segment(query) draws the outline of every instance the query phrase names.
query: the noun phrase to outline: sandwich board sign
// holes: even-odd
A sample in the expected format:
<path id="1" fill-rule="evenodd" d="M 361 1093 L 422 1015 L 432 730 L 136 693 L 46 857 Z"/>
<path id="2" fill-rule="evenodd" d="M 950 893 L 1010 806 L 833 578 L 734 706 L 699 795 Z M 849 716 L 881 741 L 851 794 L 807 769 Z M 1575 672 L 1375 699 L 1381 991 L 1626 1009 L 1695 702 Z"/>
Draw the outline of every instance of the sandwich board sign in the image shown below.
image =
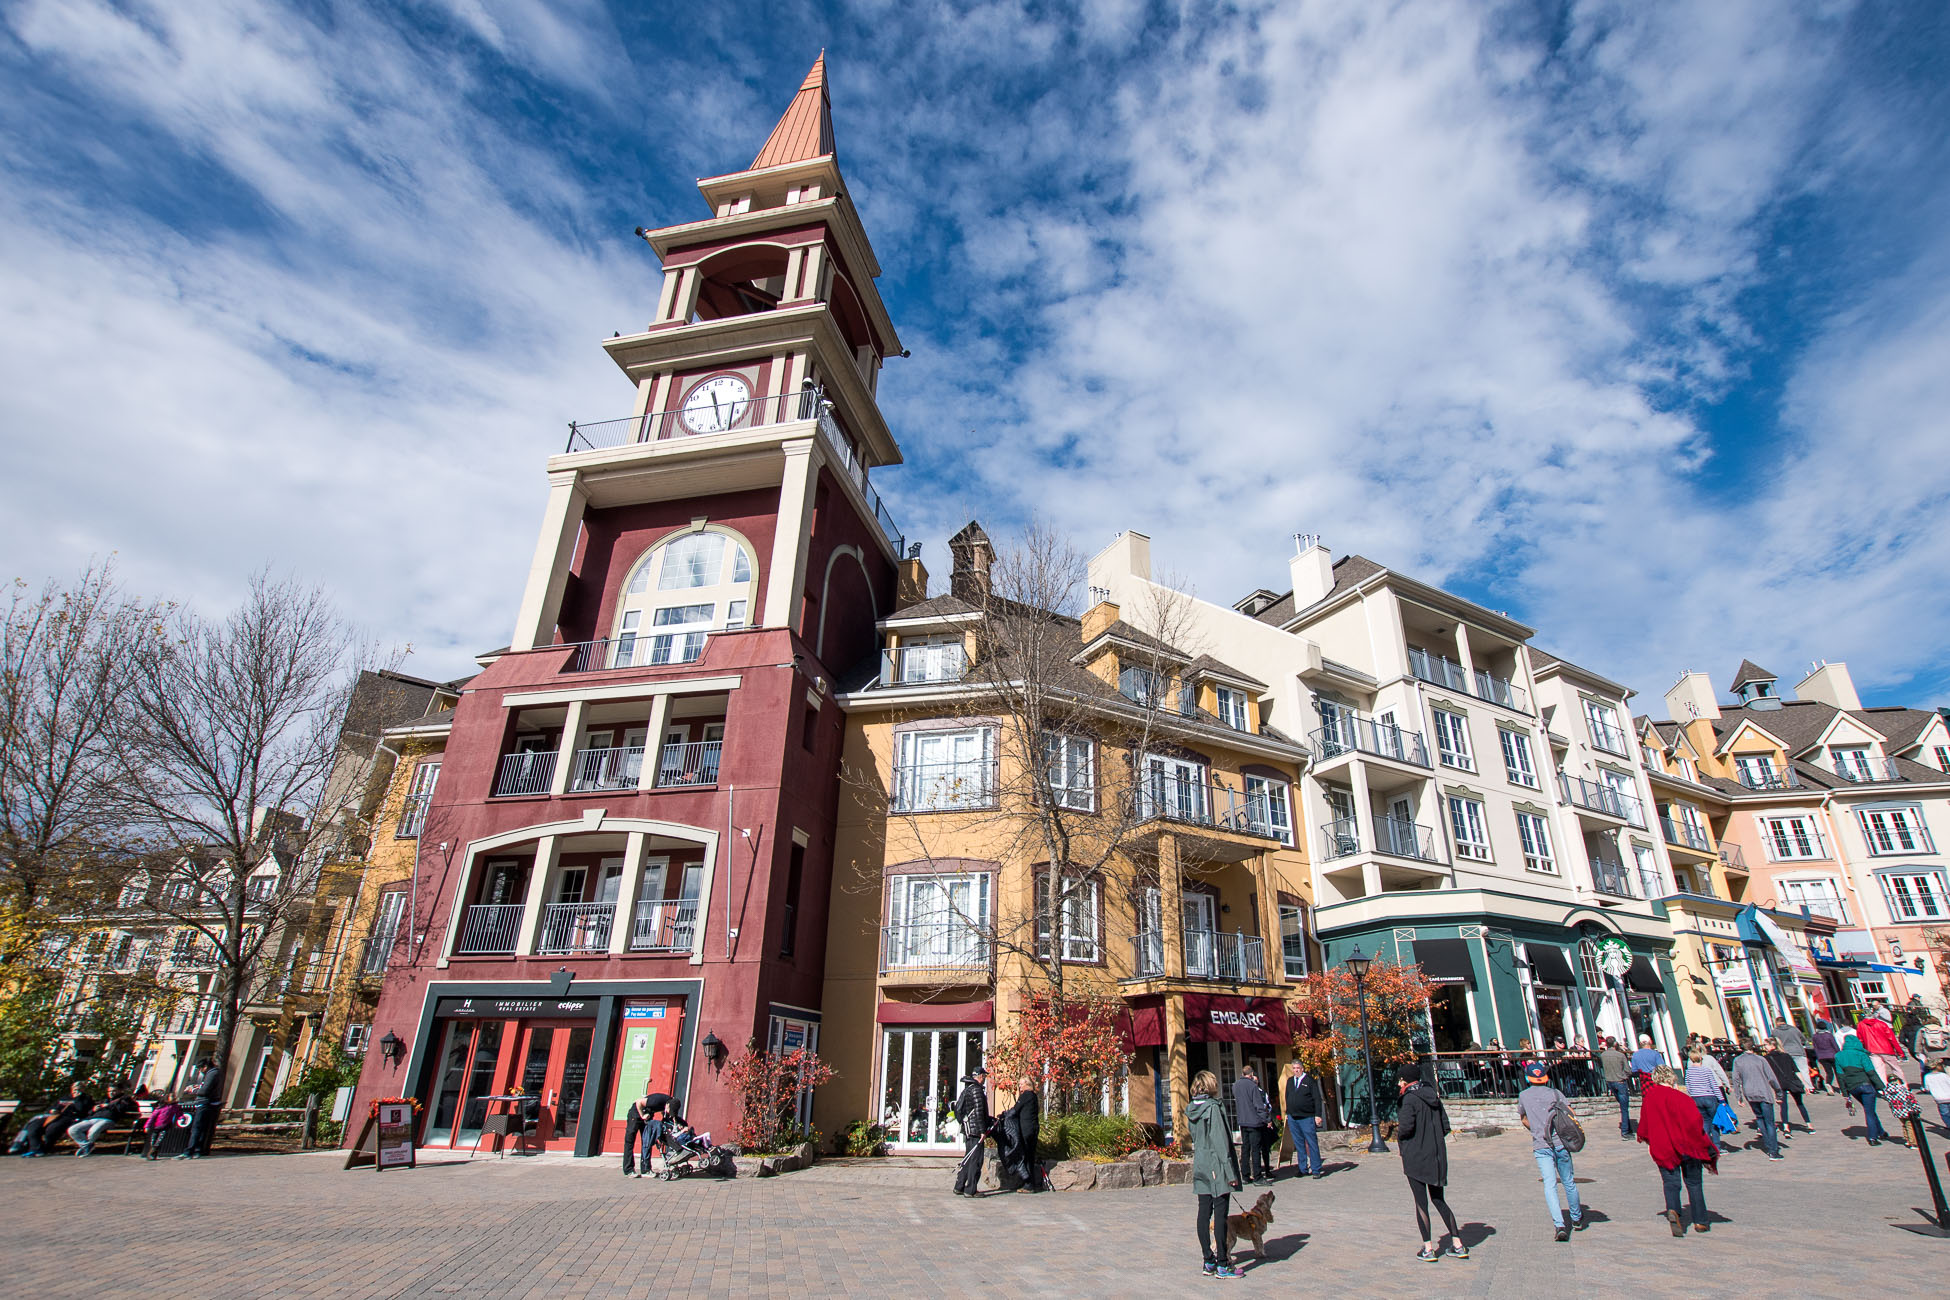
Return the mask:
<path id="1" fill-rule="evenodd" d="M 416 1166 L 413 1132 L 413 1108 L 409 1103 L 387 1103 L 377 1104 L 375 1114 L 367 1118 L 357 1140 L 348 1152 L 345 1168 L 369 1165 L 380 1171 L 390 1168 L 411 1168 Z"/>

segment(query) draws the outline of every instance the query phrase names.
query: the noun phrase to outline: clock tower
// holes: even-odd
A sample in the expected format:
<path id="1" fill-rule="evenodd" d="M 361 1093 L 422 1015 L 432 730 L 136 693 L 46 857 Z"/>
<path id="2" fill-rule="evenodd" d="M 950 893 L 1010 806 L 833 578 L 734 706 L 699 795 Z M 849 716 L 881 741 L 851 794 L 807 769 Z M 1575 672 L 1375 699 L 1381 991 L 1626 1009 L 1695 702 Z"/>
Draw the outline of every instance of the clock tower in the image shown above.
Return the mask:
<path id="1" fill-rule="evenodd" d="M 572 424 L 566 447 L 547 461 L 548 504 L 509 647 L 486 657 L 457 704 L 419 840 L 410 958 L 388 968 L 376 1022 L 412 1042 L 406 1062 L 369 1062 L 360 1098 L 405 1094 L 428 1100 L 420 1141 L 431 1146 L 477 1143 L 489 1096 L 537 1098 L 539 1142 L 585 1156 L 620 1146 L 627 1103 L 649 1089 L 674 1094 L 701 1128 L 729 1129 L 737 1107 L 709 1064 L 748 1043 L 818 1046 L 842 731 L 834 680 L 875 654 L 875 623 L 892 609 L 904 543 L 869 476 L 902 458 L 874 399 L 883 360 L 902 349 L 874 282 L 880 270 L 838 166 L 823 52 L 748 168 L 698 182 L 708 216 L 637 234 L 662 263 L 662 286 L 643 329 L 602 343 L 631 385 L 614 418 Z"/>

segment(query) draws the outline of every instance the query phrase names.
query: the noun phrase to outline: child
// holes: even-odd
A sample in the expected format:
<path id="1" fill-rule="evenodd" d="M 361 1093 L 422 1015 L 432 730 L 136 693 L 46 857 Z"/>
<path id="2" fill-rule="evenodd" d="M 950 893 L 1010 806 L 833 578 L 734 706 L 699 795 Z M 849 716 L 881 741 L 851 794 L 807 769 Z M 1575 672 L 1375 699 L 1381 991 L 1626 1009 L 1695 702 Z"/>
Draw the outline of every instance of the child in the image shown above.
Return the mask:
<path id="1" fill-rule="evenodd" d="M 182 1111 L 169 1092 L 163 1091 L 146 1124 L 146 1143 L 144 1159 L 152 1161 L 156 1159 L 159 1146 L 167 1136 L 170 1128 L 176 1118 Z"/>
<path id="2" fill-rule="evenodd" d="M 1930 1064 L 1923 1076 L 1922 1084 L 1936 1102 L 1941 1121 L 1946 1129 L 1950 1131 L 1950 1072 L 1946 1071 L 1945 1065 L 1947 1058 L 1940 1058 Z"/>

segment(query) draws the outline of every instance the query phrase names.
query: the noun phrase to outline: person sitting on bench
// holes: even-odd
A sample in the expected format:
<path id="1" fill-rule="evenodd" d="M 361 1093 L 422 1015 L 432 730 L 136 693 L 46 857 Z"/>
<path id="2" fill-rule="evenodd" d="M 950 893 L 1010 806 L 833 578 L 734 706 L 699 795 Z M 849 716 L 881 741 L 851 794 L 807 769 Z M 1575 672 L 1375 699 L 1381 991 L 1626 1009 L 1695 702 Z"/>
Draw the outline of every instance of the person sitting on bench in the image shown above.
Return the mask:
<path id="1" fill-rule="evenodd" d="M 73 1124 L 69 1130 L 69 1136 L 77 1146 L 77 1157 L 91 1156 L 95 1143 L 104 1131 L 113 1126 L 138 1119 L 141 1110 L 126 1088 L 118 1088 L 113 1091 L 109 1100 L 91 1112 L 88 1117 Z"/>

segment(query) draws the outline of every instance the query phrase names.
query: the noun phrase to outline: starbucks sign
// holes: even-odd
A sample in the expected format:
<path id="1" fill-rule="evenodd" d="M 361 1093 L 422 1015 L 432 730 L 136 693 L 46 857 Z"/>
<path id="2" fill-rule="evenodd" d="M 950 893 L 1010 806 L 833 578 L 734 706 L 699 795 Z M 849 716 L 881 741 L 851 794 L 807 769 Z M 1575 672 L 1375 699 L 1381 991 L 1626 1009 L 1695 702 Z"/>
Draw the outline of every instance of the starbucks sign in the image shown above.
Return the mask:
<path id="1" fill-rule="evenodd" d="M 1608 937 L 1598 942 L 1595 947 L 1595 960 L 1600 969 L 1613 978 L 1622 978 L 1633 962 L 1633 955 L 1626 941 L 1615 937 Z"/>

